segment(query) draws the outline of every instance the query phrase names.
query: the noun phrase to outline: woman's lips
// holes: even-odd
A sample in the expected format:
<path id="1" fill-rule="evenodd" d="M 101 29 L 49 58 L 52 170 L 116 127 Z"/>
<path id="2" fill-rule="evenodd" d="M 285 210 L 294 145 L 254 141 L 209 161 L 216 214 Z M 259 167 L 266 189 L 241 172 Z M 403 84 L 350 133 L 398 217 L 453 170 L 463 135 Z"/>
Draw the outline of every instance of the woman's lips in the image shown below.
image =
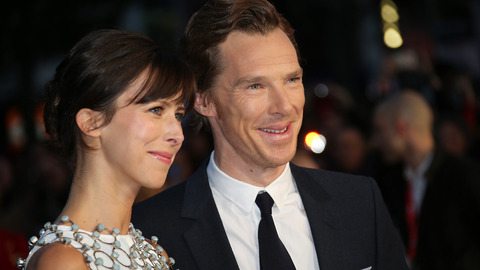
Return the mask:
<path id="1" fill-rule="evenodd" d="M 166 152 L 158 152 L 154 151 L 156 152 L 148 152 L 152 157 L 156 159 L 169 165 L 171 165 L 173 156 L 173 154 Z"/>

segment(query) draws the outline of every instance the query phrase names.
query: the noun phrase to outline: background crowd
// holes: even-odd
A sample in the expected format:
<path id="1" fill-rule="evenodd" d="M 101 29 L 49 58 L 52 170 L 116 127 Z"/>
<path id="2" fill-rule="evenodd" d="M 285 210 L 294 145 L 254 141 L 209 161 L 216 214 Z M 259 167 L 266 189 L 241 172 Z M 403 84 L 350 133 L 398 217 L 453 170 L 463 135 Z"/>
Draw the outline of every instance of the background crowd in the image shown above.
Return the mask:
<path id="1" fill-rule="evenodd" d="M 382 32 L 381 3 L 373 0 L 323 1 L 278 1 L 271 1 L 294 26 L 303 62 L 306 101 L 303 126 L 299 138 L 297 155 L 294 161 L 299 165 L 372 176 L 381 184 L 386 171 L 396 165 L 384 161 L 374 143 L 373 115 L 375 106 L 393 94 L 409 89 L 421 93 L 433 111 L 434 125 L 433 133 L 437 146 L 452 154 L 476 163 L 480 162 L 479 120 L 480 64 L 480 1 L 471 0 L 449 1 L 395 1 L 400 17 L 398 25 L 403 38 L 403 45 L 395 50 L 384 45 Z M 200 0 L 128 1 L 30 1 L 6 2 L 1 16 L 0 71 L 0 269 L 10 269 L 18 257 L 26 255 L 28 237 L 36 235 L 44 222 L 55 219 L 65 202 L 70 183 L 71 173 L 63 158 L 50 147 L 43 132 L 41 116 L 43 84 L 51 77 L 58 62 L 78 38 L 94 29 L 107 27 L 133 30 L 144 33 L 164 44 L 166 49 L 173 49 L 190 15 L 204 3 Z M 166 187 L 184 180 L 195 170 L 212 149 L 211 135 L 205 132 L 195 133 L 186 119 L 184 125 L 185 141 L 169 173 Z M 316 131 L 325 136 L 327 143 L 324 151 L 317 155 L 304 147 L 303 137 L 310 131 Z M 137 200 L 143 200 L 161 190 L 142 190 Z"/>

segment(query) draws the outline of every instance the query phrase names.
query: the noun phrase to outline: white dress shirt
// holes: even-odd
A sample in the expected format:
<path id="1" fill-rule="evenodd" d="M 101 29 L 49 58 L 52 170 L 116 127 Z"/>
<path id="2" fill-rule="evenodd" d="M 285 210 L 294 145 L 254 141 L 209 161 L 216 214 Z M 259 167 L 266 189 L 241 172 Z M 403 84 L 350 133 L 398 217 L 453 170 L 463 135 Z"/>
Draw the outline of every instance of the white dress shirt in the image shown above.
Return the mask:
<path id="1" fill-rule="evenodd" d="M 275 201 L 272 210 L 272 214 L 279 237 L 289 253 L 297 269 L 319 270 L 319 265 L 311 232 L 302 201 L 292 175 L 289 163 L 281 175 L 267 187 L 263 188 L 251 185 L 235 179 L 222 172 L 214 162 L 212 151 L 207 169 L 208 178 L 214 199 L 224 226 L 226 234 L 240 270 L 249 270 L 260 269 L 259 258 L 258 233 L 258 225 L 261 218 L 260 211 L 255 203 L 256 196 L 261 191 L 267 191 Z"/>
<path id="2" fill-rule="evenodd" d="M 423 199 L 427 185 L 427 179 L 425 178 L 425 174 L 432 162 L 433 158 L 433 153 L 430 153 L 422 162 L 415 171 L 412 168 L 408 167 L 404 170 L 405 179 L 410 182 L 410 185 L 412 188 L 414 203 L 415 213 L 418 215 L 421 209 L 421 204 L 422 206 Z"/>

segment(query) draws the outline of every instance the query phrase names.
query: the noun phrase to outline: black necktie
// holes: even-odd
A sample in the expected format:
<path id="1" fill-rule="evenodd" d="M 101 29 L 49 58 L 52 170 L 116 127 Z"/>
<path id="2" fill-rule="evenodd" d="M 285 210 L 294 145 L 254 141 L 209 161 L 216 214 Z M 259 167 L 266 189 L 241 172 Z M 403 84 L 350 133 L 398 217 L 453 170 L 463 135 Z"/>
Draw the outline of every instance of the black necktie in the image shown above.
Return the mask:
<path id="1" fill-rule="evenodd" d="M 275 226 L 272 216 L 272 212 L 273 200 L 267 192 L 257 194 L 256 202 L 255 201 L 261 212 L 261 218 L 258 230 L 259 249 L 260 265 L 260 269 L 265 270 L 294 270 L 295 267 L 288 252 L 279 238 Z"/>

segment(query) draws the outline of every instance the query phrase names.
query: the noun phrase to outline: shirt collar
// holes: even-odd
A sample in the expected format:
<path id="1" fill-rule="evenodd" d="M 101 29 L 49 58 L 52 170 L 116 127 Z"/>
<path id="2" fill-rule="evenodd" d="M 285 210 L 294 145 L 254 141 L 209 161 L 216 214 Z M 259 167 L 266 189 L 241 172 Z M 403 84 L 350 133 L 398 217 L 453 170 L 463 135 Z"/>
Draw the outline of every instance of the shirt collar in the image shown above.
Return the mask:
<path id="1" fill-rule="evenodd" d="M 214 152 L 212 152 L 210 156 L 210 161 L 207 167 L 207 173 L 210 186 L 215 189 L 230 201 L 235 204 L 246 213 L 251 212 L 253 208 L 257 194 L 261 191 L 267 191 L 271 196 L 276 206 L 277 206 L 280 210 L 287 195 L 296 191 L 296 188 L 293 183 L 293 177 L 290 168 L 289 163 L 287 163 L 284 170 L 281 175 L 265 188 L 252 185 L 233 178 L 229 176 L 219 169 L 214 160 Z"/>
<path id="2" fill-rule="evenodd" d="M 414 170 L 410 167 L 406 167 L 406 168 L 404 172 L 406 179 L 414 180 L 412 179 L 423 179 L 426 172 L 430 166 L 432 162 L 433 158 L 433 152 L 430 152 L 418 167 L 417 170 Z"/>

